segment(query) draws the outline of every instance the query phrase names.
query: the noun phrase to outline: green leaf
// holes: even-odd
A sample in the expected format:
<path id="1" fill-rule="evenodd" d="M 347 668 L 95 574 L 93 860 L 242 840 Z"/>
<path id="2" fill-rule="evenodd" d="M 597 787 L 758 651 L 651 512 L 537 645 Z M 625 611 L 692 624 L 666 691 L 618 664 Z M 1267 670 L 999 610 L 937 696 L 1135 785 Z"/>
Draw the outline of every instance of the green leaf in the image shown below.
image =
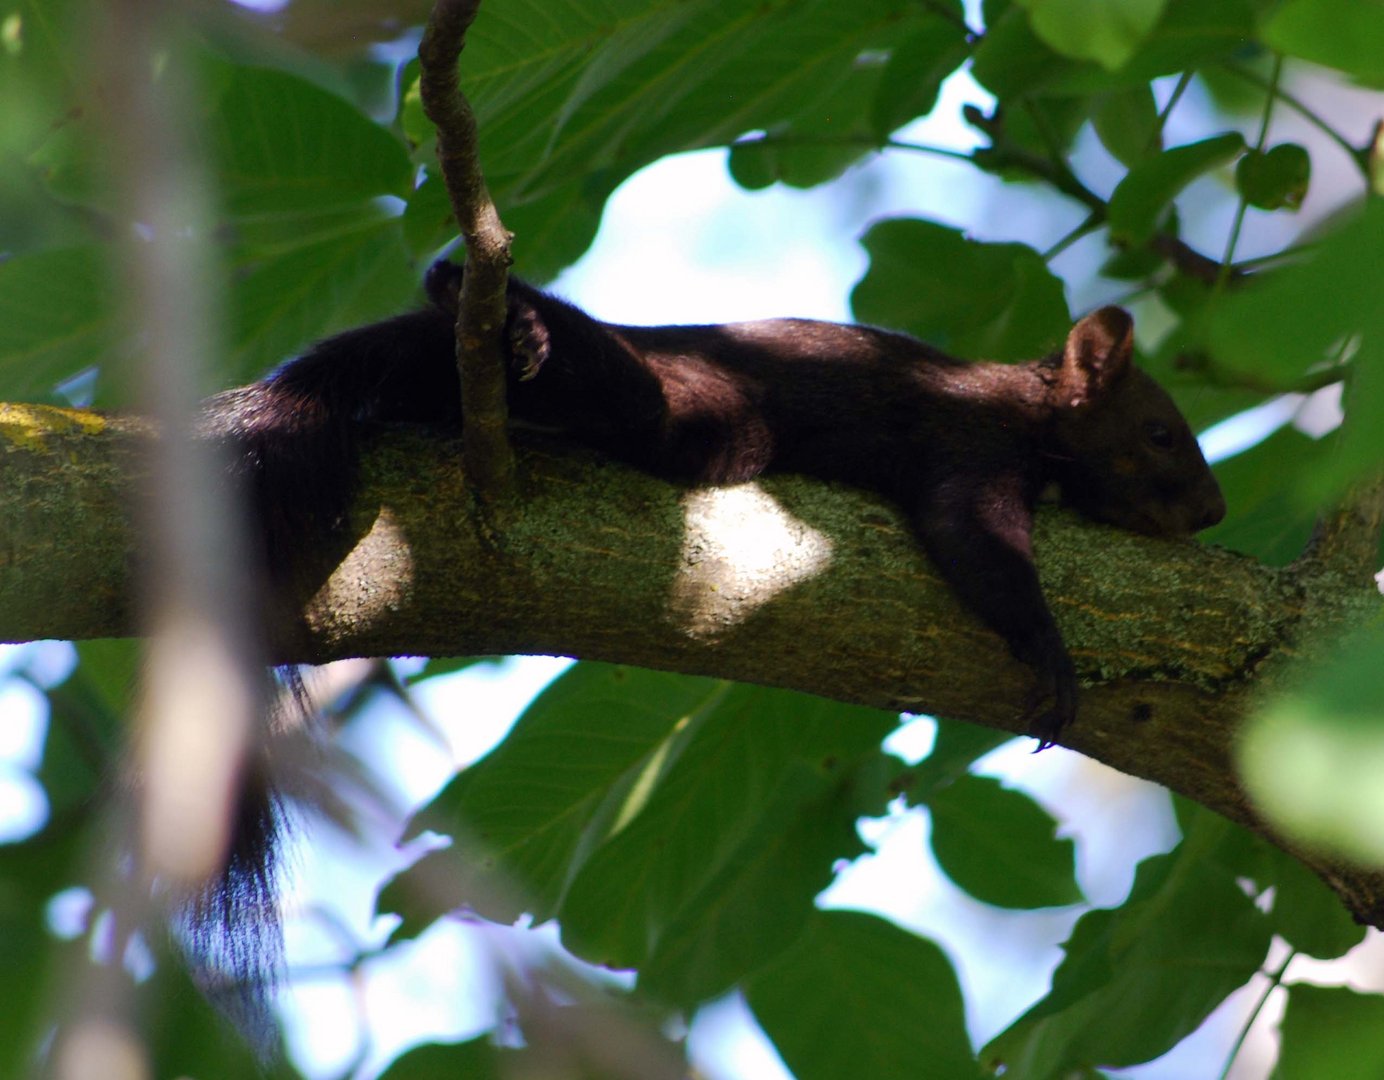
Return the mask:
<path id="1" fill-rule="evenodd" d="M 1277 145 L 1266 151 L 1251 150 L 1241 158 L 1236 167 L 1236 185 L 1242 196 L 1250 205 L 1270 211 L 1285 208 L 1291 210 L 1299 209 L 1308 189 L 1311 172 L 1311 161 L 1307 150 L 1298 144 L 1286 143 Z"/>
<path id="2" fill-rule="evenodd" d="M 887 55 L 863 52 L 851 64 L 828 66 L 782 122 L 766 126 L 763 137 L 740 141 L 731 148 L 730 170 L 737 182 L 750 189 L 763 188 L 778 180 L 800 188 L 823 183 L 884 142 L 895 129 L 933 108 L 943 81 L 969 56 L 959 3 L 951 5 L 951 18 L 923 10 L 889 36 Z"/>
<path id="3" fill-rule="evenodd" d="M 423 182 L 414 190 L 407 203 L 402 220 L 403 237 L 411 256 L 417 258 L 430 257 L 459 234 L 447 191 L 441 177 L 433 170 L 429 170 Z"/>
<path id="4" fill-rule="evenodd" d="M 582 255 L 596 234 L 605 200 L 623 176 L 613 173 L 605 173 L 598 176 L 585 178 L 558 188 L 541 197 L 504 210 L 504 222 L 516 235 L 515 250 L 516 268 L 529 280 L 548 281 Z"/>
<path id="5" fill-rule="evenodd" d="M 1039 37 L 1060 54 L 1079 59 L 1096 61 L 1108 70 L 1120 69 L 1140 46 L 1163 12 L 1166 0 L 1121 0 L 1117 4 L 1105 0 L 1016 0 L 1029 11 L 1030 20 Z"/>
<path id="6" fill-rule="evenodd" d="M 881 814 L 887 800 L 878 743 L 897 725 L 897 715 L 788 692 L 735 684 L 681 733 L 664 769 L 646 771 L 604 841 L 579 869 L 559 912 L 565 947 L 592 962 L 618 967 L 640 967 L 667 950 L 696 961 L 703 969 L 686 973 L 686 987 L 717 992 L 788 944 L 819 890 L 829 883 L 834 862 L 864 851 L 852 824 L 861 813 Z M 775 838 L 787 833 L 803 836 L 801 852 Z M 802 834 L 801 814 L 823 834 L 815 839 Z M 722 909 L 733 906 L 744 913 L 738 920 L 722 918 Z M 675 983 L 671 976 L 656 980 L 664 988 Z"/>
<path id="7" fill-rule="evenodd" d="M 1261 35 L 1265 44 L 1278 51 L 1343 71 L 1376 86 L 1384 81 L 1384 3 L 1379 0 L 1287 0 L 1264 24 Z"/>
<path id="8" fill-rule="evenodd" d="M 1067 956 L 1054 974 L 1051 992 L 984 1049 L 982 1059 L 1002 1063 L 1012 1074 L 1029 1078 L 1057 1077 L 1069 1069 L 1128 1066 L 1157 1058 L 1200 1025 L 1210 1012 L 1257 971 L 1271 942 L 1269 923 L 1228 872 L 1185 842 L 1176 852 L 1142 861 L 1130 897 L 1121 908 L 1092 911 L 1081 918 L 1064 948 Z"/>
<path id="9" fill-rule="evenodd" d="M 1073 841 L 1056 837 L 1057 822 L 1025 793 L 1004 788 L 997 779 L 965 775 L 927 800 L 932 819 L 931 844 L 936 860 L 953 882 L 977 899 L 1000 907 L 1026 909 L 1081 903 L 1083 896 L 1075 880 Z"/>
<path id="10" fill-rule="evenodd" d="M 227 70 L 222 94 L 204 123 L 209 151 L 219 163 L 217 177 L 227 209 L 234 216 L 303 211 L 364 202 L 380 195 L 406 196 L 412 188 L 412 169 L 406 148 L 393 134 L 361 113 L 354 105 L 296 76 L 266 68 L 232 67 Z"/>
<path id="11" fill-rule="evenodd" d="M 579 852 L 598 812 L 615 793 L 624 795 L 623 813 L 635 813 L 671 753 L 670 738 L 731 691 L 726 683 L 593 663 L 577 663 L 537 696 L 496 750 L 458 776 L 412 820 L 410 836 L 429 829 L 453 837 L 453 848 L 433 855 L 397 876 L 381 895 L 380 910 L 410 915 L 402 934 L 419 933 L 432 918 L 465 901 L 487 917 L 510 922 L 527 910 L 540 922 L 552 917 L 568 881 L 580 863 Z M 644 785 L 635 791 L 630 785 L 642 776 Z"/>
<path id="12" fill-rule="evenodd" d="M 879 134 L 871 129 L 868 113 L 878 97 L 884 63 L 878 60 L 838 71 L 825 95 L 816 95 L 784 123 L 772 126 L 764 135 L 733 144 L 728 164 L 733 178 L 747 188 L 761 188 L 780 181 L 802 189 L 823 183 L 839 175 L 852 163 L 881 143 L 887 133 Z M 744 157 L 754 158 L 742 169 Z"/>
<path id="13" fill-rule="evenodd" d="M 965 722 L 936 719 L 937 731 L 932 751 L 913 771 L 911 784 L 905 794 L 912 805 L 925 805 L 934 794 L 966 775 L 972 763 L 1015 737 L 1007 733 Z"/>
<path id="14" fill-rule="evenodd" d="M 893 219 L 873 225 L 862 240 L 871 259 L 869 269 L 852 292 L 852 306 L 858 319 L 906 331 L 961 357 L 1007 360 L 1030 358 L 1046 353 L 1064 339 L 1070 324 L 1062 283 L 1048 270 L 1038 253 L 1022 244 L 989 244 L 966 239 L 960 231 L 919 219 Z"/>
<path id="15" fill-rule="evenodd" d="M 1023 9 L 1007 6 L 993 22 L 988 19 L 985 37 L 976 49 L 972 71 L 976 78 L 1004 103 L 1021 98 L 1031 102 L 1038 95 L 1090 95 L 1122 90 L 1141 90 L 1155 77 L 1208 67 L 1231 57 L 1256 37 L 1256 0 L 1167 0 L 1163 15 L 1121 69 L 1112 70 L 1097 63 L 1058 55 L 1035 33 Z"/>
<path id="16" fill-rule="evenodd" d="M 5 5 L 4 38 L 0 45 L 0 99 L 6 104 L 6 124 L 0 127 L 0 148 L 21 156 L 33 149 L 34 142 L 50 131 L 51 125 L 61 122 L 63 112 L 76 104 L 77 87 L 91 84 L 84 57 L 72 45 L 92 15 L 84 0 L 23 0 Z"/>
<path id="17" fill-rule="evenodd" d="M 1203 173 L 1228 163 L 1243 151 L 1245 143 L 1240 133 L 1231 132 L 1168 150 L 1132 169 L 1116 188 L 1110 200 L 1108 222 L 1112 239 L 1121 244 L 1137 247 L 1147 241 L 1157 228 L 1164 211 L 1180 191 Z"/>
<path id="18" fill-rule="evenodd" d="M 1335 642 L 1296 688 L 1269 702 L 1246 726 L 1240 749 L 1241 773 L 1258 809 L 1289 835 L 1310 846 L 1331 849 L 1372 865 L 1384 859 L 1384 791 L 1377 782 L 1378 769 L 1384 766 L 1384 669 L 1378 661 L 1384 653 L 1384 616 L 1378 615 L 1343 641 Z"/>
<path id="19" fill-rule="evenodd" d="M 1119 161 L 1127 167 L 1132 167 L 1162 149 L 1158 111 L 1150 87 L 1146 84 L 1130 89 L 1104 94 L 1097 98 L 1091 119 L 1094 129 L 1106 149 Z"/>
<path id="20" fill-rule="evenodd" d="M 310 237 L 267 254 L 247 258 L 229 294 L 229 369 L 233 377 L 242 381 L 261 376 L 264 371 L 325 334 L 399 312 L 417 295 L 418 282 L 403 245 L 398 220 L 368 206 L 346 212 L 348 217 L 322 239 Z"/>
<path id="21" fill-rule="evenodd" d="M 981 1074 L 967 1037 L 962 999 L 956 976 L 945 954 L 936 945 L 874 915 L 844 910 L 814 913 L 801 940 L 770 967 L 751 978 L 744 991 L 751 1010 L 798 1080 L 837 1080 L 844 1077 L 868 1077 L 872 1080 L 913 1080 L 925 1074 L 928 1080 L 976 1080 Z"/>
<path id="22" fill-rule="evenodd" d="M 684 905 L 659 938 L 657 948 L 640 969 L 639 989 L 659 999 L 688 1006 L 724 993 L 796 941 L 813 910 L 813 898 L 832 881 L 837 861 L 865 852 L 855 828 L 861 813 L 883 813 L 886 758 L 864 761 L 859 769 L 826 771 L 795 762 L 783 776 L 772 799 L 719 868 Z M 861 804 L 873 793 L 873 811 Z"/>
<path id="23" fill-rule="evenodd" d="M 1377 994 L 1364 994 L 1346 987 L 1322 987 L 1304 983 L 1288 984 L 1288 1003 L 1280 1028 L 1283 1041 L 1273 1080 L 1318 1080 L 1327 1076 L 1334 1080 L 1375 1080 L 1384 1073 L 1384 998 Z"/>
<path id="24" fill-rule="evenodd" d="M 902 27 L 927 16 L 908 0 L 865 0 L 846 6 L 834 0 L 777 0 L 748 6 L 739 0 L 703 0 L 690 4 L 669 4 L 664 0 L 618 0 L 599 6 L 553 5 L 543 0 L 508 0 L 504 5 L 486 5 L 468 35 L 464 79 L 481 131 L 481 153 L 493 191 L 506 211 L 571 183 L 573 177 L 613 170 L 612 184 L 665 153 L 728 143 L 750 131 L 769 131 L 815 102 L 868 52 L 889 48 Z"/>

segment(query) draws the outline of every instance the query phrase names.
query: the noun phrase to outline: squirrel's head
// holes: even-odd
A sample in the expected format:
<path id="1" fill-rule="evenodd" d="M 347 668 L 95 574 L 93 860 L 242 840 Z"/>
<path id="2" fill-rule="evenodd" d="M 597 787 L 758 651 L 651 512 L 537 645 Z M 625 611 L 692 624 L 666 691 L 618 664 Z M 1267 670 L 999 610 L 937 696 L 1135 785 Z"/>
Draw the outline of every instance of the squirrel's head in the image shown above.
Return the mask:
<path id="1" fill-rule="evenodd" d="M 1218 523 L 1225 516 L 1225 500 L 1193 434 L 1171 397 L 1133 362 L 1133 321 L 1127 312 L 1115 307 L 1104 307 L 1080 320 L 1069 334 L 1052 389 L 1054 446 L 1050 450 L 1058 461 L 1057 476 L 1064 502 L 1091 518 L 1134 531 L 1156 535 L 1187 535 Z"/>

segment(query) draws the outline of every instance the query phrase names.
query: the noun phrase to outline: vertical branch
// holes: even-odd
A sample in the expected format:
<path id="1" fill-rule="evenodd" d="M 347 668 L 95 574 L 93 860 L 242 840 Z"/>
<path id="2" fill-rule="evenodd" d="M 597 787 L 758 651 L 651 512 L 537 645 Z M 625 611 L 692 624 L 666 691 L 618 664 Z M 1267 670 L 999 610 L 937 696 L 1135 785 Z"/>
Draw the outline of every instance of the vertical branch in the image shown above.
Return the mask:
<path id="1" fill-rule="evenodd" d="M 514 463 L 508 438 L 503 341 L 511 234 L 504 228 L 484 180 L 477 155 L 477 128 L 474 115 L 459 87 L 457 65 L 467 32 L 480 6 L 480 0 L 436 0 L 419 48 L 421 96 L 424 110 L 437 129 L 437 157 L 466 249 L 465 273 L 458 305 L 457 358 L 464 407 L 463 458 L 466 474 L 479 492 L 490 497 L 505 495 L 512 482 Z"/>

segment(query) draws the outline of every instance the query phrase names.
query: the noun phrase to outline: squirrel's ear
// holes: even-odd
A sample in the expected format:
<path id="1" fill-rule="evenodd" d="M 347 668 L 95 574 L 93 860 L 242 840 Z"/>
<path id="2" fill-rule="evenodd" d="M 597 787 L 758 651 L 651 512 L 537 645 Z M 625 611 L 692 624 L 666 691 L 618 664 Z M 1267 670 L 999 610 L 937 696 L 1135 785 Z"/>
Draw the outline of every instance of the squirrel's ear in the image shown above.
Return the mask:
<path id="1" fill-rule="evenodd" d="M 1101 396 L 1132 367 L 1133 345 L 1133 319 L 1125 310 L 1107 305 L 1077 321 L 1069 333 L 1064 349 L 1059 388 L 1063 407 L 1078 407 Z"/>

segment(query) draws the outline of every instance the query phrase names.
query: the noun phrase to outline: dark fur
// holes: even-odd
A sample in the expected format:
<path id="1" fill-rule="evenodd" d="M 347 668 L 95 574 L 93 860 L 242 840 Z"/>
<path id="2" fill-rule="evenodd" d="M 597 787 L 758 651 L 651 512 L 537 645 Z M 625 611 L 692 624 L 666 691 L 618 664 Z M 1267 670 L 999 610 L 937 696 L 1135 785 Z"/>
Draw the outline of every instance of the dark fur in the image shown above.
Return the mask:
<path id="1" fill-rule="evenodd" d="M 514 418 L 566 431 L 573 439 L 661 477 L 688 484 L 736 483 L 769 471 L 797 472 L 879 491 L 906 511 L 926 552 L 964 605 L 997 633 L 1039 676 L 1029 726 L 1044 746 L 1075 718 L 1077 685 L 1073 665 L 1040 588 L 1030 544 L 1033 508 L 1042 490 L 1056 483 L 1066 503 L 1093 519 L 1149 534 L 1186 535 L 1220 521 L 1225 503 L 1190 430 L 1167 394 L 1132 364 L 1132 322 L 1122 310 L 1107 307 L 1076 323 L 1061 353 L 1022 365 L 963 363 L 904 335 L 863 327 L 790 319 L 721 326 L 626 327 L 602 323 L 564 302 L 511 279 L 506 334 L 511 358 L 509 405 Z M 298 552 L 327 549 L 349 506 L 364 423 L 401 421 L 456 427 L 461 421 L 454 353 L 454 311 L 461 269 L 440 261 L 427 274 L 428 307 L 327 339 L 259 384 L 222 394 L 209 403 L 204 430 L 231 441 L 260 512 L 274 580 L 287 577 Z"/>

